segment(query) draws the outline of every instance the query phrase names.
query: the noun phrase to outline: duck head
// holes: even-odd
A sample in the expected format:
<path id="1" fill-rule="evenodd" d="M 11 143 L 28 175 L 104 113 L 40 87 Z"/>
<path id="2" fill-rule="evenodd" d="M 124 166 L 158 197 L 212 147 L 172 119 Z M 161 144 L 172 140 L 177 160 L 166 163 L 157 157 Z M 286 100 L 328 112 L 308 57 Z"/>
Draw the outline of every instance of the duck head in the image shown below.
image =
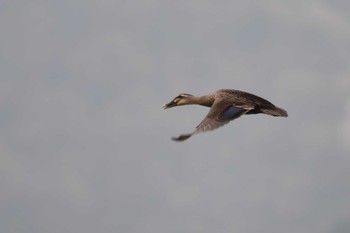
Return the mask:
<path id="1" fill-rule="evenodd" d="M 182 93 L 175 97 L 172 101 L 167 104 L 165 104 L 164 103 L 163 108 L 166 109 L 177 106 L 185 105 L 190 103 L 190 97 L 192 97 L 192 95 L 184 93 Z"/>

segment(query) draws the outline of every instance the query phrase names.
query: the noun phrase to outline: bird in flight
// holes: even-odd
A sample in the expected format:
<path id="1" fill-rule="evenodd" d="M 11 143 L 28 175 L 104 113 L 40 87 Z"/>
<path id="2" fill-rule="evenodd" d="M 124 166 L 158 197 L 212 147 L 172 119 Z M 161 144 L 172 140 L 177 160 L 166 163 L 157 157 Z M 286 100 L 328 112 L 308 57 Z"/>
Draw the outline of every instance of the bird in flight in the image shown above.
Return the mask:
<path id="1" fill-rule="evenodd" d="M 180 94 L 167 104 L 162 105 L 164 109 L 166 109 L 177 106 L 188 105 L 193 105 L 193 104 L 205 106 L 210 108 L 209 112 L 199 125 L 195 129 L 192 133 L 187 134 L 183 134 L 177 137 L 171 138 L 176 141 L 184 141 L 191 137 L 192 135 L 216 129 L 245 114 L 257 114 L 261 113 L 273 116 L 287 117 L 288 115 L 287 111 L 274 105 L 270 102 L 258 96 L 242 91 L 231 89 L 220 89 L 210 94 L 202 96 L 195 96 L 184 93 Z"/>

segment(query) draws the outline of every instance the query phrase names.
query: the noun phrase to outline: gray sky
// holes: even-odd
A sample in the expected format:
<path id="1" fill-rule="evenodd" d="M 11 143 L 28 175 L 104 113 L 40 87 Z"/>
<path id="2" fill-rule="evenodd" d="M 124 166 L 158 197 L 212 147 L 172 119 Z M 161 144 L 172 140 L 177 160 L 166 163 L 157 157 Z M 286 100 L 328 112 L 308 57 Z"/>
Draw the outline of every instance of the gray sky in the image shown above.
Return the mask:
<path id="1" fill-rule="evenodd" d="M 192 232 L 341 233 L 350 232 L 350 21 L 350 1 L 324 1 L 308 0 L 228 1 L 123 1 L 101 0 L 22 1 L 2 0 L 0 6 L 0 231 L 13 233 L 80 232 L 118 232 L 183 233 Z M 183 91 L 200 96 L 221 88 L 240 89 L 259 95 L 288 110 L 289 118 L 276 118 L 263 115 L 245 116 L 216 131 L 196 136 L 183 143 L 175 143 L 169 139 L 181 133 L 191 132 L 209 110 L 199 106 L 176 108 L 164 111 L 161 106 Z"/>

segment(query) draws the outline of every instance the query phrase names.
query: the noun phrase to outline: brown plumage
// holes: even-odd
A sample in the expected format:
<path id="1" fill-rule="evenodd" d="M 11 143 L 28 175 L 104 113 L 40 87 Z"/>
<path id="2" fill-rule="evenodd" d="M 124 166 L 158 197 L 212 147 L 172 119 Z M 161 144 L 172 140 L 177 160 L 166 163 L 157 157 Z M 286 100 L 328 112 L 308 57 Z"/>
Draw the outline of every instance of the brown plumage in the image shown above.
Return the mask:
<path id="1" fill-rule="evenodd" d="M 256 114 L 261 113 L 273 116 L 279 116 L 286 117 L 288 116 L 287 111 L 274 105 L 270 102 L 258 96 L 242 91 L 230 89 L 220 89 L 208 95 L 198 97 L 183 93 L 174 98 L 172 101 L 162 106 L 165 109 L 177 106 L 195 104 L 210 107 L 212 107 L 207 115 L 191 134 L 185 134 L 172 138 L 174 141 L 183 141 L 195 134 L 212 130 L 222 126 L 244 114 Z"/>

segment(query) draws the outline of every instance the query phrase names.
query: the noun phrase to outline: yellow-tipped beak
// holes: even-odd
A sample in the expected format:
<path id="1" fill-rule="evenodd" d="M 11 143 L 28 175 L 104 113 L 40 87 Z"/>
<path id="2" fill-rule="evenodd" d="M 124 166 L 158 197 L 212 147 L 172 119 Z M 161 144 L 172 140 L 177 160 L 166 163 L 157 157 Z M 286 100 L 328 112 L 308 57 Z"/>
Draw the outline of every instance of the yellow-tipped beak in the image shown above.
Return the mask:
<path id="1" fill-rule="evenodd" d="M 166 104 L 163 105 L 163 108 L 166 109 L 176 106 L 178 105 L 174 102 L 172 100 L 170 103 Z"/>

